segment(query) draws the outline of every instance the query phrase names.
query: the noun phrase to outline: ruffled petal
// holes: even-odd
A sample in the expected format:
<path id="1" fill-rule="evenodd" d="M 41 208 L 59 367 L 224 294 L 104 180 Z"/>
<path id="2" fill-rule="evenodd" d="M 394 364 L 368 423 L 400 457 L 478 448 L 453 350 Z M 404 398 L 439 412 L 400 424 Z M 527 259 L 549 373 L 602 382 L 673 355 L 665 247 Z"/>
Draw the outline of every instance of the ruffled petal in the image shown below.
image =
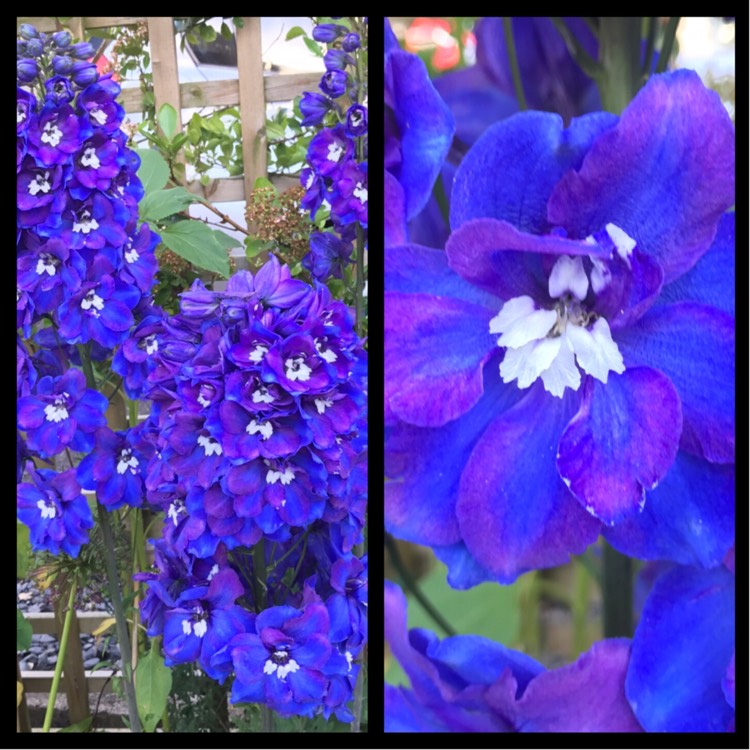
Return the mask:
<path id="1" fill-rule="evenodd" d="M 450 545 L 460 540 L 455 507 L 461 473 L 475 444 L 491 420 L 514 404 L 523 394 L 517 387 L 504 385 L 497 375 L 492 360 L 486 367 L 490 377 L 480 401 L 463 416 L 438 428 L 422 428 L 400 423 L 390 429 L 385 450 L 385 515 L 386 529 L 399 538 L 425 545 Z"/>
<path id="2" fill-rule="evenodd" d="M 403 189 L 395 177 L 385 170 L 384 175 L 385 216 L 384 217 L 385 247 L 392 245 L 402 244 L 407 241 L 406 218 Z"/>
<path id="3" fill-rule="evenodd" d="M 532 681 L 515 707 L 515 727 L 520 732 L 643 732 L 625 696 L 625 680 L 630 652 L 630 641 L 626 639 L 609 639 L 597 643 L 573 664 L 557 669 L 543 672 Z"/>
<path id="4" fill-rule="evenodd" d="M 664 269 L 666 281 L 674 280 L 692 267 L 711 245 L 720 217 L 734 202 L 734 128 L 718 94 L 706 88 L 694 71 L 681 70 L 670 73 L 652 76 L 622 114 L 617 126 L 600 136 L 592 146 L 579 170 L 575 167 L 562 178 L 549 199 L 548 221 L 565 227 L 572 236 L 583 238 L 613 223 L 635 238 L 641 250 L 656 258 Z"/>
<path id="5" fill-rule="evenodd" d="M 735 326 L 733 317 L 717 309 L 694 303 L 685 302 L 653 308 L 634 325 L 618 333 L 617 342 L 627 366 L 644 364 L 659 370 L 668 376 L 678 391 L 682 404 L 683 420 L 682 449 L 716 463 L 733 463 L 735 453 L 735 410 L 734 387 L 735 361 Z"/>
<path id="6" fill-rule="evenodd" d="M 561 432 L 578 405 L 579 397 L 569 392 L 562 401 L 549 395 L 538 383 L 521 401 L 493 421 L 476 445 L 462 473 L 456 511 L 462 537 L 470 553 L 502 583 L 510 583 L 526 570 L 562 564 L 570 555 L 582 552 L 598 535 L 600 524 L 583 510 L 564 485 L 555 468 L 554 456 Z"/>
<path id="7" fill-rule="evenodd" d="M 641 509 L 645 500 L 645 490 L 654 488 L 671 466 L 677 453 L 682 424 L 679 396 L 667 377 L 651 368 L 633 368 L 620 375 L 612 375 L 606 385 L 592 378 L 586 380 L 580 409 L 563 433 L 558 450 L 557 467 L 563 480 L 585 508 L 604 523 L 610 525 Z"/>
<path id="8" fill-rule="evenodd" d="M 494 337 L 489 334 L 489 322 L 494 312 L 483 307 L 427 294 L 405 294 L 385 292 L 385 366 L 386 370 L 385 397 L 392 412 L 402 420 L 420 426 L 438 426 L 467 412 L 482 396 L 482 366 L 496 347 Z"/>
<path id="9" fill-rule="evenodd" d="M 644 560 L 669 560 L 683 564 L 709 568 L 720 564 L 735 540 L 735 473 L 733 465 L 712 464 L 680 450 L 673 465 L 656 489 L 647 493 L 646 502 L 642 513 L 628 518 L 603 532 L 613 546 L 626 555 Z"/>
<path id="10" fill-rule="evenodd" d="M 466 155 L 457 172 L 451 196 L 450 224 L 454 231 L 471 219 L 490 218 L 508 221 L 522 231 L 540 234 L 548 230 L 547 202 L 557 182 L 567 170 L 577 168 L 595 139 L 616 123 L 617 117 L 606 113 L 597 113 L 572 120 L 568 129 L 563 129 L 563 120 L 558 114 L 530 111 L 520 113 L 488 128 Z"/>
<path id="11" fill-rule="evenodd" d="M 735 631 L 735 598 L 734 575 L 722 567 L 706 570 L 678 567 L 658 579 L 647 601 L 633 640 L 630 665 L 625 686 L 628 699 L 640 723 L 648 732 L 725 732 L 735 713 L 726 700 L 721 686 L 734 651 Z"/>

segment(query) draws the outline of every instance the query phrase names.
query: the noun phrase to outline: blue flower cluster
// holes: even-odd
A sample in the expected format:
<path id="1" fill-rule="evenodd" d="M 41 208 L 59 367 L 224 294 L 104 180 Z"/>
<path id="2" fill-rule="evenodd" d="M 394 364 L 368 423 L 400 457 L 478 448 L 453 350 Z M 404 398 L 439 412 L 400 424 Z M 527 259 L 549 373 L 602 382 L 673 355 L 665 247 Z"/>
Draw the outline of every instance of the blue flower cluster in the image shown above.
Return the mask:
<path id="1" fill-rule="evenodd" d="M 365 356 L 348 309 L 322 286 L 310 288 L 273 257 L 254 275 L 241 271 L 229 280 L 225 293 L 208 291 L 199 280 L 182 297 L 180 314 L 160 323 L 148 322 L 131 339 L 153 349 L 144 382 L 142 362 L 122 359 L 143 385 L 143 396 L 152 400 L 151 416 L 130 435 L 130 461 L 135 467 L 144 463 L 146 499 L 167 514 L 162 539 L 156 542 L 158 572 L 139 575 L 150 587 L 141 612 L 151 635 L 163 634 L 167 665 L 197 660 L 204 672 L 222 682 L 234 670 L 233 701 L 263 701 L 282 714 L 329 715 L 352 719 L 346 707 L 358 669 L 353 662 L 367 637 L 367 559 L 354 556 L 352 547 L 361 542 L 366 501 Z M 80 465 L 92 477 L 101 457 Z"/>
<path id="2" fill-rule="evenodd" d="M 351 261 L 352 243 L 356 237 L 356 225 L 361 226 L 366 243 L 368 220 L 367 108 L 367 81 L 361 57 L 367 50 L 366 21 L 351 18 L 349 26 L 333 23 L 316 25 L 312 38 L 329 46 L 324 58 L 326 73 L 322 76 L 319 88 L 323 93 L 305 93 L 299 103 L 303 116 L 302 125 L 313 126 L 325 125 L 310 142 L 307 155 L 310 166 L 302 170 L 300 180 L 306 191 L 301 204 L 314 217 L 324 202 L 329 205 L 333 231 L 311 233 L 310 251 L 302 261 L 314 278 L 322 281 L 331 276 L 342 279 L 345 265 Z"/>
<path id="3" fill-rule="evenodd" d="M 65 451 L 91 452 L 113 435 L 105 426 L 106 397 L 88 387 L 81 371 L 70 367 L 81 363 L 76 345 L 86 346 L 94 359 L 105 360 L 128 336 L 129 329 L 147 314 L 157 264 L 153 250 L 159 239 L 144 225 L 137 227 L 138 203 L 144 192 L 136 173 L 140 158 L 126 146 L 126 138 L 120 127 L 125 112 L 116 100 L 121 88 L 109 76 L 99 77 L 94 64 L 87 61 L 94 54 L 90 43 L 73 44 L 68 31 L 45 35 L 29 25 L 22 25 L 17 46 L 17 324 L 23 336 L 17 340 L 17 366 L 19 483 L 26 465 L 35 484 L 19 484 L 19 515 L 31 528 L 34 548 L 77 554 L 93 521 L 79 487 L 94 489 L 94 481 L 82 470 L 58 475 L 47 470 L 35 472 L 23 459 L 37 457 L 48 460 Z M 125 454 L 123 449 L 105 466 L 90 456 L 87 463 L 96 463 L 94 475 L 110 489 L 102 497 L 112 497 L 129 472 L 120 471 Z M 59 535 L 68 528 L 68 539 Z M 128 497 L 135 503 L 132 487 Z"/>

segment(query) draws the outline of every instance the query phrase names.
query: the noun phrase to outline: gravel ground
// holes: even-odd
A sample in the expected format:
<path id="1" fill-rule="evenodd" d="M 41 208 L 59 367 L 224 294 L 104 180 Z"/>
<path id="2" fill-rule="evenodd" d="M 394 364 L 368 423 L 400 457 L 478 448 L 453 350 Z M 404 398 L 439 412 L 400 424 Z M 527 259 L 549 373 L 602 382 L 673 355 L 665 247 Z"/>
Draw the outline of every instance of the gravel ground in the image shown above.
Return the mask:
<path id="1" fill-rule="evenodd" d="M 121 667 L 120 653 L 115 635 L 106 634 L 98 637 L 88 634 L 81 634 L 80 639 L 85 670 Z M 58 658 L 59 642 L 55 636 L 46 634 L 33 634 L 30 649 L 23 651 L 18 651 L 21 671 L 42 670 L 54 670 Z M 24 614 L 39 612 L 53 612 L 54 608 L 48 591 L 40 591 L 33 580 L 17 581 L 17 605 Z M 107 600 L 102 600 L 86 587 L 79 592 L 76 609 L 86 611 L 99 611 L 111 614 L 111 608 Z"/>

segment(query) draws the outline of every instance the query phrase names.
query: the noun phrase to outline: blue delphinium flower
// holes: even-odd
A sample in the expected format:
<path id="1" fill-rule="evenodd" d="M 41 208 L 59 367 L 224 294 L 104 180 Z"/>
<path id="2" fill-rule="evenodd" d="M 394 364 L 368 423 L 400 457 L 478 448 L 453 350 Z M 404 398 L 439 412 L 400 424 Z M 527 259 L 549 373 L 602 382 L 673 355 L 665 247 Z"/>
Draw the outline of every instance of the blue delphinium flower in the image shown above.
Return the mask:
<path id="1" fill-rule="evenodd" d="M 35 469 L 33 462 L 27 461 L 26 471 L 33 483 L 19 483 L 17 487 L 17 514 L 19 519 L 29 527 L 31 544 L 34 551 L 44 550 L 56 555 L 64 552 L 73 558 L 78 556 L 81 546 L 89 541 L 88 529 L 93 528 L 93 517 L 86 498 L 82 495 L 73 470 L 58 473 L 45 469 Z"/>
<path id="2" fill-rule="evenodd" d="M 457 173 L 451 201 L 451 234 L 444 253 L 411 244 L 386 251 L 386 475 L 386 524 L 395 535 L 432 546 L 449 567 L 451 583 L 464 588 L 484 580 L 512 581 L 525 570 L 559 564 L 594 541 L 601 531 L 621 552 L 709 566 L 719 563 L 734 538 L 731 466 L 734 459 L 734 317 L 730 311 L 734 266 L 727 253 L 733 242 L 733 214 L 723 214 L 734 202 L 734 132 L 720 99 L 690 70 L 652 77 L 619 118 L 601 112 L 576 119 L 564 130 L 559 115 L 525 112 L 492 126 L 466 155 Z"/>
<path id="3" fill-rule="evenodd" d="M 626 639 L 609 639 L 597 643 L 573 664 L 549 672 L 531 657 L 479 636 L 461 635 L 440 640 L 431 632 L 421 629 L 407 630 L 405 597 L 396 585 L 385 581 L 385 638 L 412 683 L 410 688 L 385 685 L 385 732 L 639 732 L 643 731 L 625 697 L 625 677 L 630 655 L 630 642 Z"/>
<path id="4" fill-rule="evenodd" d="M 626 694 L 636 716 L 646 730 L 652 732 L 719 732 L 734 731 L 735 711 L 734 673 L 735 625 L 735 587 L 732 550 L 726 564 L 708 570 L 678 565 L 663 573 L 656 581 L 647 599 L 633 639 L 632 654 L 625 685 Z"/>

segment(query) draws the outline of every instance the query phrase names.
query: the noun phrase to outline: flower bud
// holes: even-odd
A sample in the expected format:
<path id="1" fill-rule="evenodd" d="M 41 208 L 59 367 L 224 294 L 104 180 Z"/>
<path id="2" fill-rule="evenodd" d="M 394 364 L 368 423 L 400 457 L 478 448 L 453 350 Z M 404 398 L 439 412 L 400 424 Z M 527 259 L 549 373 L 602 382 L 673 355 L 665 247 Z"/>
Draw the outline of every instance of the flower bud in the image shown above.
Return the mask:
<path id="1" fill-rule="evenodd" d="M 18 80 L 24 83 L 30 83 L 38 76 L 39 70 L 36 60 L 32 59 L 24 59 L 17 61 L 17 76 Z"/>
<path id="2" fill-rule="evenodd" d="M 339 49 L 329 49 L 324 56 L 324 63 L 327 70 L 344 70 L 347 65 L 352 65 L 354 62 L 350 55 Z"/>
<path id="3" fill-rule="evenodd" d="M 70 46 L 70 54 L 75 58 L 81 60 L 87 60 L 95 54 L 94 46 L 87 42 L 81 42 Z"/>
<path id="4" fill-rule="evenodd" d="M 347 74 L 338 70 L 332 70 L 324 74 L 320 83 L 320 89 L 327 95 L 333 98 L 336 98 L 342 95 L 346 90 Z"/>
<path id="5" fill-rule="evenodd" d="M 55 72 L 60 75 L 66 75 L 71 72 L 74 62 L 69 56 L 56 55 L 52 60 L 52 67 Z"/>
<path id="6" fill-rule="evenodd" d="M 67 31 L 60 31 L 52 34 L 52 39 L 54 43 L 57 48 L 66 48 L 71 45 L 72 39 L 72 35 Z"/>
<path id="7" fill-rule="evenodd" d="M 354 104 L 347 111 L 345 132 L 351 137 L 356 137 L 364 134 L 367 130 L 367 109 L 363 106 L 359 104 Z"/>
<path id="8" fill-rule="evenodd" d="M 352 52 L 360 47 L 360 38 L 359 34 L 353 32 L 346 35 L 342 41 L 342 45 L 343 49 L 347 52 Z"/>
<path id="9" fill-rule="evenodd" d="M 343 33 L 347 31 L 346 27 L 336 24 L 322 24 L 315 27 L 312 33 L 313 39 L 319 42 L 329 43 L 333 41 Z"/>
<path id="10" fill-rule="evenodd" d="M 38 39 L 32 39 L 27 42 L 26 49 L 26 53 L 31 57 L 39 58 L 43 53 L 43 46 L 42 42 Z"/>
<path id="11" fill-rule="evenodd" d="M 72 78 L 75 84 L 80 87 L 83 88 L 98 80 L 98 72 L 95 64 L 81 61 L 73 64 L 72 69 Z"/>
<path id="12" fill-rule="evenodd" d="M 25 40 L 38 39 L 39 35 L 37 29 L 33 25 L 27 24 L 21 24 L 19 30 L 19 34 L 21 38 Z"/>
<path id="13" fill-rule="evenodd" d="M 303 115 L 303 119 L 301 123 L 303 126 L 316 125 L 320 123 L 330 108 L 331 103 L 328 97 L 315 93 L 305 92 L 300 101 L 300 110 Z"/>

